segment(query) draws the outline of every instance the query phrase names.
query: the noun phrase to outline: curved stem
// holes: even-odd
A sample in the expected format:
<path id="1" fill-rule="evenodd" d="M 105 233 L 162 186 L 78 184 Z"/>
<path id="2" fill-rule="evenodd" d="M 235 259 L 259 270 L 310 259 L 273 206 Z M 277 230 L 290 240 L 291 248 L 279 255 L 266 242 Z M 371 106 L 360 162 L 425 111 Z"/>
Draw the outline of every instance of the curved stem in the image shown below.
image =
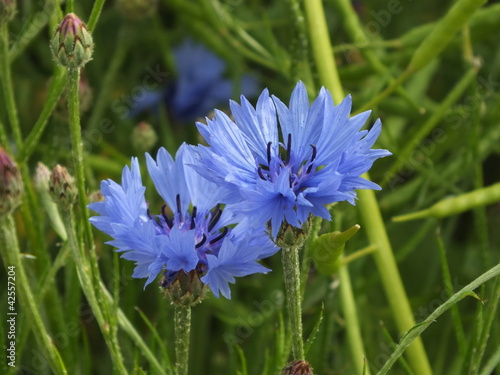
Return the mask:
<path id="1" fill-rule="evenodd" d="M 302 321 L 301 308 L 302 303 L 300 283 L 299 247 L 297 246 L 292 246 L 290 247 L 283 247 L 281 250 L 285 285 L 289 318 L 292 334 L 292 345 L 293 355 L 295 360 L 305 360 L 302 332 Z"/>
<path id="2" fill-rule="evenodd" d="M 6 246 L 0 246 L 0 254 L 4 264 L 6 271 L 14 271 L 14 276 L 15 290 L 19 296 L 19 299 L 22 305 L 22 313 L 26 315 L 27 320 L 33 325 L 32 331 L 41 348 L 47 352 L 47 359 L 50 367 L 55 374 L 67 374 L 66 368 L 56 347 L 52 342 L 40 315 L 34 296 L 29 286 L 32 284 L 25 272 L 21 257 L 14 221 L 10 214 L 5 217 L 0 218 L 0 235 L 3 241 Z M 15 305 L 9 305 L 9 309 L 12 313 L 8 318 L 17 321 L 17 314 Z M 14 307 L 11 311 L 10 306 Z"/>
<path id="3" fill-rule="evenodd" d="M 19 121 L 17 109 L 15 102 L 10 66 L 9 55 L 9 42 L 7 25 L 0 26 L 0 65 L 1 69 L 0 73 L 3 93 L 4 93 L 6 109 L 16 147 L 19 149 L 22 144 L 22 138 Z"/>
<path id="4" fill-rule="evenodd" d="M 189 351 L 190 334 L 191 320 L 191 307 L 178 305 L 175 305 L 175 339 L 176 361 L 175 367 L 176 369 L 176 375 L 188 375 Z"/>
<path id="5" fill-rule="evenodd" d="M 408 299 L 397 266 L 377 200 L 372 190 L 358 190 L 359 202 L 357 206 L 360 212 L 370 243 L 377 246 L 378 250 L 374 255 L 376 263 L 398 327 L 403 332 L 412 328 L 415 323 Z M 306 16 L 309 21 L 309 31 L 315 59 L 317 64 L 320 78 L 325 87 L 330 90 L 335 101 L 340 102 L 344 96 L 343 90 L 333 56 L 330 39 L 326 23 L 325 16 L 321 0 L 309 0 L 305 2 Z M 423 375 L 433 374 L 422 342 L 418 337 L 407 352 L 412 366 L 416 373 Z M 402 82 L 411 75 L 411 71 L 405 71 L 400 77 L 381 94 L 386 95 L 398 86 Z M 369 175 L 365 173 L 362 177 L 369 180 Z"/>

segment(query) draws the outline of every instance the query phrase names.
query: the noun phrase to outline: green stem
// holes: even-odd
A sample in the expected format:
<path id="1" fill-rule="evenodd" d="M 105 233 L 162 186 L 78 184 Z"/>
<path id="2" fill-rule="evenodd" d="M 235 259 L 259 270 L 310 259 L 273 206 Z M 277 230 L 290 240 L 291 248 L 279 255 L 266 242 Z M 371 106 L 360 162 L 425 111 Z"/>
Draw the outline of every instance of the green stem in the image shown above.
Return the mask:
<path id="1" fill-rule="evenodd" d="M 398 328 L 402 331 L 406 331 L 415 325 L 409 302 L 400 277 L 378 203 L 372 190 L 360 190 L 358 194 L 359 200 L 358 207 L 371 244 L 376 245 L 378 250 L 374 255 L 379 273 L 382 279 Z M 340 102 L 344 96 L 343 90 L 333 56 L 330 39 L 326 25 L 325 16 L 321 0 L 309 0 L 305 2 L 311 41 L 320 78 L 325 87 L 330 90 L 335 101 Z M 410 361 L 416 373 L 420 375 L 432 374 L 430 366 L 421 340 L 418 338 L 408 350 Z M 391 87 L 396 88 L 410 73 L 405 72 Z M 369 179 L 367 172 L 363 177 Z"/>
<path id="2" fill-rule="evenodd" d="M 348 339 L 350 347 L 352 358 L 354 362 L 354 366 L 358 375 L 370 375 L 369 369 L 364 364 L 366 357 L 359 324 L 357 311 L 353 292 L 349 273 L 347 265 L 339 267 L 340 289 L 340 295 L 344 318 L 346 322 Z"/>
<path id="3" fill-rule="evenodd" d="M 96 25 L 100 15 L 105 2 L 105 0 L 96 0 L 92 9 L 92 11 L 87 24 L 88 28 L 90 32 L 94 31 Z"/>
<path id="4" fill-rule="evenodd" d="M 106 313 L 109 305 L 107 301 L 99 301 L 97 297 L 94 288 L 91 267 L 87 258 L 84 253 L 75 231 L 76 225 L 73 212 L 70 206 L 62 209 L 63 219 L 66 225 L 66 229 L 68 236 L 68 245 L 71 249 L 81 287 L 93 311 L 110 352 L 115 371 L 120 374 L 126 374 L 128 373 L 123 363 L 123 359 L 121 355 L 118 343 L 113 336 L 110 326 L 109 317 Z"/>
<path id="5" fill-rule="evenodd" d="M 11 215 L 8 215 L 0 219 L 0 223 L 1 233 L 5 246 L 0 246 L 0 252 L 6 271 L 13 269 L 15 273 L 15 289 L 19 296 L 19 299 L 23 308 L 22 313 L 26 315 L 26 319 L 33 325 L 33 333 L 41 348 L 47 352 L 49 365 L 54 373 L 59 374 L 66 374 L 68 373 L 57 349 L 52 342 L 40 315 L 38 306 L 35 303 L 35 299 L 29 286 L 32 285 L 25 272 L 21 257 L 14 221 Z M 17 321 L 19 316 L 13 315 Z"/>
<path id="6" fill-rule="evenodd" d="M 13 88 L 9 57 L 9 38 L 7 25 L 0 27 L 0 46 L 1 44 L 0 53 L 0 73 L 2 85 L 2 89 L 4 94 L 7 113 L 16 146 L 19 150 L 22 144 L 22 138 L 17 110 Z"/>
<path id="7" fill-rule="evenodd" d="M 42 109 L 42 111 L 29 135 L 26 137 L 24 145 L 20 150 L 17 160 L 21 163 L 25 163 L 34 151 L 42 135 L 51 114 L 58 102 L 61 95 L 64 90 L 66 79 L 66 70 L 62 68 L 57 67 L 52 79 L 52 82 L 48 91 L 47 98 Z"/>
<path id="8" fill-rule="evenodd" d="M 176 361 L 175 368 L 176 366 L 176 375 L 188 375 L 189 351 L 190 334 L 191 322 L 191 307 L 178 305 L 175 305 L 175 339 Z"/>
<path id="9" fill-rule="evenodd" d="M 357 206 L 359 210 L 370 242 L 377 246 L 379 250 L 374 253 L 375 261 L 398 328 L 402 332 L 410 330 L 415 324 L 412 311 L 395 261 L 392 249 L 375 195 L 372 190 L 358 190 L 359 202 Z M 432 374 L 432 372 L 421 339 L 417 338 L 414 342 L 408 349 L 408 356 L 413 369 L 418 375 Z M 366 173 L 363 177 L 367 179 L 370 178 Z"/>
<path id="10" fill-rule="evenodd" d="M 300 279 L 299 250 L 299 246 L 292 246 L 290 247 L 282 247 L 281 251 L 285 285 L 286 291 L 288 311 L 292 334 L 292 348 L 295 361 L 296 360 L 305 360 L 302 332 L 301 297 Z"/>
<path id="11" fill-rule="evenodd" d="M 325 14 L 321 0 L 306 0 L 304 3 L 309 30 L 309 39 L 311 43 L 313 53 L 320 79 L 322 84 L 330 90 L 335 102 L 340 103 L 344 98 L 341 82 L 338 74 L 331 43 L 325 18 Z"/>

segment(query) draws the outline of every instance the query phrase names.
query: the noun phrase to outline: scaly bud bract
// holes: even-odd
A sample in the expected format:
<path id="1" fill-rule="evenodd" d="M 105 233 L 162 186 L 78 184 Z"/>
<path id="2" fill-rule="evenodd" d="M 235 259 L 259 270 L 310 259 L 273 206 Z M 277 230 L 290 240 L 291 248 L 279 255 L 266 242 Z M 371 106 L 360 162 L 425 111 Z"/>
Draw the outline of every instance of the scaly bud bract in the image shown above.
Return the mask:
<path id="1" fill-rule="evenodd" d="M 77 190 L 74 179 L 68 172 L 67 169 L 59 165 L 57 165 L 53 170 L 50 178 L 49 189 L 51 195 L 53 200 L 57 203 L 66 208 L 69 208 L 76 200 L 77 194 Z"/>
<path id="2" fill-rule="evenodd" d="M 92 57 L 93 47 L 94 47 L 92 37 L 85 25 L 74 13 L 70 13 L 64 17 L 51 42 L 51 49 L 55 60 L 63 66 L 69 69 L 75 69 L 83 67 Z"/>
<path id="3" fill-rule="evenodd" d="M 313 369 L 309 363 L 307 361 L 303 360 L 297 360 L 285 366 L 282 370 L 281 375 L 313 375 Z"/>
<path id="4" fill-rule="evenodd" d="M 16 0 L 0 0 L 0 27 L 8 23 L 9 22 L 13 19 L 16 12 Z"/>
<path id="5" fill-rule="evenodd" d="M 2 216 L 11 213 L 21 202 L 21 197 L 23 189 L 23 182 L 18 168 L 16 164 L 10 156 L 4 149 L 0 147 L 0 215 Z"/>
<path id="6" fill-rule="evenodd" d="M 149 124 L 145 122 L 141 122 L 133 129 L 131 141 L 135 151 L 140 154 L 151 151 L 151 150 L 155 145 L 157 143 L 158 137 L 153 127 Z"/>

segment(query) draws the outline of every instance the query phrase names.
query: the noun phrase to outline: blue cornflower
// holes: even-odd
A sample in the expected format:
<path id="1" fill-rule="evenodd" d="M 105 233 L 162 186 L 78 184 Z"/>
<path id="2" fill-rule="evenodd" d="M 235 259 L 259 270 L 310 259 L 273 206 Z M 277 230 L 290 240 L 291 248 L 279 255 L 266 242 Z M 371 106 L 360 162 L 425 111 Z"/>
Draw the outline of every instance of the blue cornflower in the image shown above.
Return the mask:
<path id="1" fill-rule="evenodd" d="M 330 220 L 330 213 L 325 205 L 341 201 L 355 202 L 356 194 L 355 189 L 381 189 L 378 185 L 359 176 L 369 170 L 376 159 L 391 154 L 386 150 L 371 149 L 381 130 L 381 123 L 378 119 L 370 131 L 360 131 L 371 113 L 365 112 L 349 118 L 352 98 L 348 96 L 336 107 L 328 90 L 323 88 L 310 106 L 305 86 L 300 81 L 292 93 L 289 108 L 276 97 L 270 97 L 267 89 L 261 93 L 255 109 L 243 95 L 240 105 L 232 101 L 230 105 L 234 122 L 221 111 L 217 111 L 215 119 L 207 121 L 207 125 L 198 122 L 198 129 L 210 147 L 198 146 L 201 164 L 196 169 L 203 176 L 219 185 L 224 193 L 223 201 L 228 204 L 227 208 L 239 214 L 248 215 L 255 223 L 270 223 L 271 235 L 275 240 L 281 225 L 285 222 L 299 229 L 311 214 Z"/>
<path id="2" fill-rule="evenodd" d="M 234 87 L 233 82 L 225 77 L 226 69 L 226 63 L 220 58 L 204 46 L 187 39 L 179 46 L 174 49 L 173 54 L 178 76 L 162 91 L 153 91 L 145 93 L 141 100 L 134 103 L 131 113 L 132 116 L 148 108 L 154 108 L 165 103 L 174 118 L 183 122 L 191 121 L 206 115 L 217 105 L 226 101 L 232 97 Z M 255 79 L 245 75 L 241 81 L 241 92 L 249 97 L 257 94 L 257 83 Z"/>
<path id="3" fill-rule="evenodd" d="M 122 257 L 137 263 L 132 276 L 136 278 L 147 278 L 146 286 L 162 273 L 162 287 L 167 288 L 182 274 L 196 274 L 203 283 L 209 286 L 215 296 L 219 297 L 219 292 L 227 298 L 231 295 L 228 283 L 234 283 L 236 277 L 257 273 L 265 273 L 270 270 L 261 265 L 257 261 L 273 254 L 278 250 L 267 237 L 262 228 L 254 229 L 247 220 L 236 217 L 221 208 L 217 201 L 220 190 L 215 184 L 204 179 L 189 166 L 196 163 L 192 148 L 184 143 L 177 152 L 175 162 L 164 148 L 159 149 L 156 160 L 146 153 L 148 170 L 158 192 L 165 202 L 157 215 L 152 214 L 145 199 L 145 188 L 142 183 L 137 157 L 133 158 L 131 167 L 124 167 L 121 185 L 111 180 L 103 181 L 101 185 L 101 192 L 106 199 L 102 202 L 92 203 L 88 207 L 102 216 L 92 216 L 91 221 L 97 228 L 111 236 L 114 240 L 107 242 L 123 253 Z"/>

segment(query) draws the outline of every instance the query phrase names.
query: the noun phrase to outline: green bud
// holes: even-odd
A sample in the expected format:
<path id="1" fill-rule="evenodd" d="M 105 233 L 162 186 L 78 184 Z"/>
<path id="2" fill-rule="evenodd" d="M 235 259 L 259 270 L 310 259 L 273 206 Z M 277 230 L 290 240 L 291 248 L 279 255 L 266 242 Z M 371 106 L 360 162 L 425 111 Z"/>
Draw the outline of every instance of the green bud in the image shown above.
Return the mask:
<path id="1" fill-rule="evenodd" d="M 291 225 L 283 221 L 275 241 L 276 245 L 282 248 L 297 247 L 302 247 L 310 233 L 311 229 L 311 217 L 309 217 L 307 221 L 303 224 L 302 228 L 298 228 Z"/>
<path id="2" fill-rule="evenodd" d="M 116 5 L 120 13 L 126 18 L 130 20 L 135 21 L 148 17 L 154 14 L 157 9 L 158 4 L 158 0 L 117 0 Z"/>
<path id="3" fill-rule="evenodd" d="M 330 275 L 334 274 L 340 266 L 340 261 L 347 241 L 360 229 L 360 225 L 356 225 L 343 232 L 336 231 L 331 233 L 327 233 L 320 236 L 313 241 L 311 245 L 310 253 L 317 269 L 321 274 Z"/>
<path id="4" fill-rule="evenodd" d="M 131 141 L 135 151 L 141 154 L 150 151 L 154 147 L 157 142 L 158 138 L 156 133 L 153 127 L 149 124 L 145 122 L 141 122 L 133 129 Z"/>
<path id="5" fill-rule="evenodd" d="M 92 37 L 85 25 L 74 13 L 66 15 L 57 30 L 51 42 L 51 49 L 55 60 L 63 66 L 69 69 L 77 69 L 82 67 L 92 58 L 93 46 L 94 48 Z"/>
<path id="6" fill-rule="evenodd" d="M 282 368 L 281 375 L 313 375 L 313 369 L 309 363 L 307 361 L 303 360 L 298 360 L 287 364 L 283 369 Z"/>
<path id="7" fill-rule="evenodd" d="M 16 0 L 0 0 L 0 27 L 6 24 L 11 21 L 14 17 L 16 12 Z"/>
<path id="8" fill-rule="evenodd" d="M 162 288 L 165 294 L 170 300 L 174 304 L 187 307 L 193 306 L 201 302 L 205 298 L 206 294 L 209 289 L 208 285 L 201 282 L 199 273 L 195 270 L 188 272 L 180 271 L 178 272 L 175 280 L 169 284 L 166 288 Z"/>
<path id="9" fill-rule="evenodd" d="M 4 149 L 0 147 L 0 214 L 1 216 L 9 214 L 21 203 L 21 197 L 23 189 L 23 182 L 18 168 L 16 164 L 10 156 Z"/>
<path id="10" fill-rule="evenodd" d="M 77 190 L 74 179 L 68 172 L 67 169 L 59 165 L 57 165 L 53 170 L 50 178 L 49 187 L 49 191 L 53 200 L 58 203 L 63 207 L 68 208 L 76 201 L 77 194 Z"/>

